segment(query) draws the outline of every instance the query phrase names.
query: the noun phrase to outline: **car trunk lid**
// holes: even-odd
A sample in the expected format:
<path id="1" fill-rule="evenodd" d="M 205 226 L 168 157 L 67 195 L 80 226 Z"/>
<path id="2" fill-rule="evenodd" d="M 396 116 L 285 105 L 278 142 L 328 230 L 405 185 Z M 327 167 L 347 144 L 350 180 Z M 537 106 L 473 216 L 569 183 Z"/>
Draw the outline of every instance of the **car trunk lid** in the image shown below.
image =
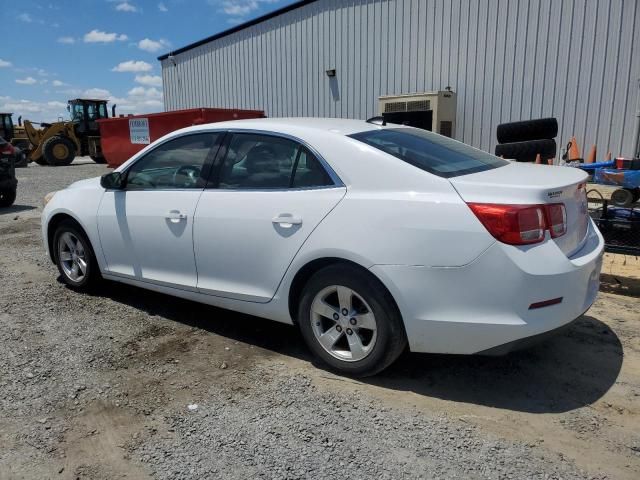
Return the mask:
<path id="1" fill-rule="evenodd" d="M 588 216 L 585 186 L 587 174 L 577 168 L 548 166 L 514 162 L 502 167 L 477 173 L 450 178 L 449 180 L 464 201 L 468 203 L 527 205 L 535 205 L 561 203 L 565 204 L 567 221 L 565 234 L 553 239 L 566 255 L 570 256 L 581 247 L 588 228 Z"/>

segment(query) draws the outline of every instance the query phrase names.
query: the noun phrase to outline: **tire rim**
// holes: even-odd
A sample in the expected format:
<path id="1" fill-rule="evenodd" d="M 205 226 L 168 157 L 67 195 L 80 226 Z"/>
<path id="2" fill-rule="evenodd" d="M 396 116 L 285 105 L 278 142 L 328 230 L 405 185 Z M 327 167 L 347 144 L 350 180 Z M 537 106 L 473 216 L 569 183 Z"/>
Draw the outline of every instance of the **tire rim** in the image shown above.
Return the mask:
<path id="1" fill-rule="evenodd" d="M 67 157 L 69 153 L 69 151 L 66 145 L 59 143 L 60 144 L 56 144 L 53 148 L 53 155 L 58 159 L 63 159 Z"/>
<path id="2" fill-rule="evenodd" d="M 69 232 L 65 232 L 61 236 L 58 243 L 58 257 L 63 270 L 66 276 L 74 282 L 80 282 L 86 277 L 88 265 L 86 258 L 86 250 L 81 240 L 73 234 Z"/>
<path id="3" fill-rule="evenodd" d="M 310 316 L 312 328 L 315 338 L 325 351 L 335 358 L 342 361 L 353 362 L 362 360 L 370 354 L 375 344 L 377 337 L 377 325 L 374 313 L 365 300 L 357 292 L 347 287 L 334 285 L 325 288 L 318 293 L 312 302 Z"/>

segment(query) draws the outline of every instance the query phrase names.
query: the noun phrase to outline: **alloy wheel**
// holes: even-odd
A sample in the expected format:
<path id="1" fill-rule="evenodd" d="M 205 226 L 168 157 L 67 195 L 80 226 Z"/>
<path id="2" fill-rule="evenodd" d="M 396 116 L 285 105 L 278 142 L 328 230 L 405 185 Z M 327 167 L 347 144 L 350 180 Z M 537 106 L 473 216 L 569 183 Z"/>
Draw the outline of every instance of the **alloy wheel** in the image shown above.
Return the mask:
<path id="1" fill-rule="evenodd" d="M 70 232 L 65 232 L 60 237 L 58 243 L 58 256 L 62 269 L 66 276 L 74 282 L 81 282 L 87 274 L 88 267 L 87 252 L 85 247 L 80 239 Z"/>
<path id="2" fill-rule="evenodd" d="M 371 308 L 363 298 L 354 290 L 345 286 L 333 285 L 320 290 L 315 297 L 311 305 L 311 319 L 314 336 L 323 349 L 332 356 L 342 361 L 355 362 L 366 358 L 372 351 L 377 338 L 377 325 L 375 316 Z"/>

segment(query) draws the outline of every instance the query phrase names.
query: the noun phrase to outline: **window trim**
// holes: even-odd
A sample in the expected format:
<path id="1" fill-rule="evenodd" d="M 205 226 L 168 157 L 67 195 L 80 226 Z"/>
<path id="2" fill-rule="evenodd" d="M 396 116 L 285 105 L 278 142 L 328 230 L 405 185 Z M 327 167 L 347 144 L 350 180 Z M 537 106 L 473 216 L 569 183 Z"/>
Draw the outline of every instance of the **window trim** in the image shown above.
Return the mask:
<path id="1" fill-rule="evenodd" d="M 185 137 L 199 135 L 211 135 L 220 134 L 219 138 L 213 143 L 203 164 L 201 175 L 205 182 L 205 186 L 200 188 L 179 188 L 175 187 L 167 188 L 144 188 L 128 189 L 126 182 L 123 192 L 157 191 L 203 191 L 210 181 L 214 163 L 220 151 L 223 144 L 227 137 L 226 130 L 204 130 L 206 131 L 188 132 L 182 134 L 173 136 L 160 143 L 130 164 L 121 173 L 125 176 L 127 183 L 130 170 L 138 163 L 149 155 L 168 143 Z"/>
<path id="2" fill-rule="evenodd" d="M 326 189 L 341 188 L 346 186 L 327 161 L 310 145 L 305 141 L 290 134 L 265 130 L 255 129 L 249 129 L 233 128 L 231 129 L 226 129 L 227 134 L 222 145 L 218 150 L 213 168 L 209 180 L 205 186 L 205 190 L 211 191 L 215 190 L 229 192 L 289 192 Z M 305 148 L 318 160 L 333 183 L 329 185 L 310 187 L 280 188 L 219 188 L 220 176 L 220 171 L 223 164 L 227 157 L 227 149 L 235 134 L 249 134 L 269 136 L 293 141 L 299 145 Z"/>

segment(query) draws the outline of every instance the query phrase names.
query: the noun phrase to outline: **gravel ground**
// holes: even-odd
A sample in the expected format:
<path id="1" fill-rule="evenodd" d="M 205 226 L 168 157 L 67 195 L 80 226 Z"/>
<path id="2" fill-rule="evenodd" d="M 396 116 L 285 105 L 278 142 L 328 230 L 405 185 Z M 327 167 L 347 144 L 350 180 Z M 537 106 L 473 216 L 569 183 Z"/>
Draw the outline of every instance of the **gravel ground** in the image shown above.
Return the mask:
<path id="1" fill-rule="evenodd" d="M 567 332 L 530 350 L 498 358 L 405 354 L 391 369 L 372 379 L 357 381 L 333 375 L 315 366 L 295 328 L 107 282 L 97 295 L 77 294 L 64 287 L 42 249 L 39 228 L 42 196 L 76 180 L 99 175 L 108 169 L 82 160 L 62 169 L 32 166 L 18 171 L 20 186 L 15 207 L 0 211 L 0 390 L 0 478 L 112 479 L 117 478 L 201 479 L 396 478 L 640 478 L 640 355 L 638 282 L 630 272 L 618 276 L 611 266 L 596 306 Z"/>

